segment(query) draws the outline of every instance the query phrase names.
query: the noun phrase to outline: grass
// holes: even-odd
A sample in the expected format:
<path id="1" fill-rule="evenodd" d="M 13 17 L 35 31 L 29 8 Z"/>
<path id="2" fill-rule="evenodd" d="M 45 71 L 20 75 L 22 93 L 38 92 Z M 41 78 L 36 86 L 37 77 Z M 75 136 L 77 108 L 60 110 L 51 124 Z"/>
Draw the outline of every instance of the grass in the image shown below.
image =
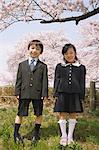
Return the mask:
<path id="1" fill-rule="evenodd" d="M 23 145 L 15 144 L 13 140 L 13 136 L 14 120 L 17 112 L 17 108 L 13 107 L 15 108 L 8 107 L 10 108 L 4 108 L 0 109 L 0 150 L 54 150 L 63 149 L 63 147 L 60 147 L 59 142 L 59 134 L 57 122 L 57 119 L 54 113 L 53 112 L 52 108 L 48 107 L 49 108 L 44 109 L 43 121 L 41 131 L 41 139 L 38 143 L 37 145 L 32 145 L 31 142 L 31 137 L 34 125 L 35 116 L 33 115 L 31 106 L 30 109 L 29 116 L 23 119 L 23 122 L 20 129 L 21 134 L 24 138 L 24 148 Z M 99 148 L 99 119 L 97 113 L 98 115 L 99 110 L 96 111 L 98 112 L 95 112 L 92 114 L 83 115 L 81 119 L 80 117 L 78 120 L 78 124 L 77 124 L 74 137 L 75 137 L 75 144 L 71 144 L 71 145 L 64 148 L 64 149 L 69 150 L 98 150 Z"/>

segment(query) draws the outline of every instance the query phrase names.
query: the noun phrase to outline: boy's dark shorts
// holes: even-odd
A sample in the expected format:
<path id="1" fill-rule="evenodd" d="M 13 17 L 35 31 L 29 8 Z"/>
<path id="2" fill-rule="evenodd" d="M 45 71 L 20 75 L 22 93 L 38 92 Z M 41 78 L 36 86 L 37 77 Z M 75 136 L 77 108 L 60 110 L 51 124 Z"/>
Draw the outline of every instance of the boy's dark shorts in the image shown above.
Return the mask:
<path id="1" fill-rule="evenodd" d="M 20 99 L 19 102 L 18 111 L 17 115 L 20 116 L 28 116 L 29 105 L 31 101 L 32 103 L 32 104 L 34 111 L 34 115 L 38 116 L 42 115 L 43 107 L 43 100 L 39 99 L 35 99 L 29 100 L 30 99 L 24 100 L 25 99 Z"/>

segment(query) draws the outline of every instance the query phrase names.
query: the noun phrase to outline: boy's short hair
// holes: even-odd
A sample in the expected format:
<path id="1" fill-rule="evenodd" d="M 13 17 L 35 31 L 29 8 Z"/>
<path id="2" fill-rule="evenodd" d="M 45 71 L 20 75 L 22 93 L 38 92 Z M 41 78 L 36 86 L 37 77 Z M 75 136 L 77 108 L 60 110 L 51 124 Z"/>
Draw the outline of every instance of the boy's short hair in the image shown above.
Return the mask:
<path id="1" fill-rule="evenodd" d="M 30 46 L 34 44 L 35 45 L 40 47 L 41 49 L 41 55 L 43 52 L 43 43 L 42 45 L 41 41 L 37 40 L 32 40 L 28 45 L 28 51 L 30 47 Z"/>

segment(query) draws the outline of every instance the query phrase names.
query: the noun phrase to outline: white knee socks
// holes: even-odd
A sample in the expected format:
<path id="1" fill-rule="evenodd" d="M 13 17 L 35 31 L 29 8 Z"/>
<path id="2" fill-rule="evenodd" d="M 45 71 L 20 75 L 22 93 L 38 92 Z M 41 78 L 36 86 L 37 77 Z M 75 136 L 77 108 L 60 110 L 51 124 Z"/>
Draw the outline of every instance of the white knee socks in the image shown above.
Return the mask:
<path id="1" fill-rule="evenodd" d="M 65 146 L 66 145 L 66 141 L 68 138 L 68 144 L 72 143 L 73 141 L 73 135 L 76 123 L 77 123 L 76 119 L 70 119 L 68 120 L 69 124 L 68 129 L 68 135 L 67 137 L 66 129 L 66 125 L 67 121 L 64 119 L 60 119 L 58 122 L 60 127 L 61 133 L 62 134 L 61 139 L 65 139 L 65 143 L 62 144 L 61 145 L 65 144 L 63 145 Z M 64 142 L 64 141 L 63 140 L 63 142 Z M 62 143 L 62 142 L 61 141 L 61 143 Z"/>
<path id="2" fill-rule="evenodd" d="M 66 126 L 67 121 L 65 119 L 61 119 L 57 122 L 59 123 L 62 136 L 60 137 L 65 138 L 67 139 Z"/>
<path id="3" fill-rule="evenodd" d="M 67 121 L 64 119 L 60 119 L 58 122 L 60 127 L 61 133 L 62 135 L 60 141 L 60 145 L 66 146 L 67 144 L 67 139 L 66 126 Z"/>
<path id="4" fill-rule="evenodd" d="M 68 120 L 69 124 L 68 135 L 68 144 L 71 144 L 69 143 L 73 142 L 73 135 L 76 123 L 77 123 L 76 119 L 70 119 Z"/>

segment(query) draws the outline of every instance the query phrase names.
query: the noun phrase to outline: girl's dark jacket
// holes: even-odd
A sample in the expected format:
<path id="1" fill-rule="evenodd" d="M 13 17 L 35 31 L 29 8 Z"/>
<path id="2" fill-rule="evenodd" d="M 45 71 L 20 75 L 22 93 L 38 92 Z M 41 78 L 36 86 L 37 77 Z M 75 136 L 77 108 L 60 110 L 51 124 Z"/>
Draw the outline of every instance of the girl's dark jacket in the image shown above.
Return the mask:
<path id="1" fill-rule="evenodd" d="M 76 63 L 70 64 L 65 64 L 67 63 L 61 64 L 62 63 L 57 64 L 55 71 L 54 86 L 54 97 L 56 97 L 60 94 L 58 93 L 79 93 L 80 99 L 83 100 L 84 100 L 85 94 L 85 79 L 86 69 L 84 65 L 80 64 L 77 61 Z"/>

